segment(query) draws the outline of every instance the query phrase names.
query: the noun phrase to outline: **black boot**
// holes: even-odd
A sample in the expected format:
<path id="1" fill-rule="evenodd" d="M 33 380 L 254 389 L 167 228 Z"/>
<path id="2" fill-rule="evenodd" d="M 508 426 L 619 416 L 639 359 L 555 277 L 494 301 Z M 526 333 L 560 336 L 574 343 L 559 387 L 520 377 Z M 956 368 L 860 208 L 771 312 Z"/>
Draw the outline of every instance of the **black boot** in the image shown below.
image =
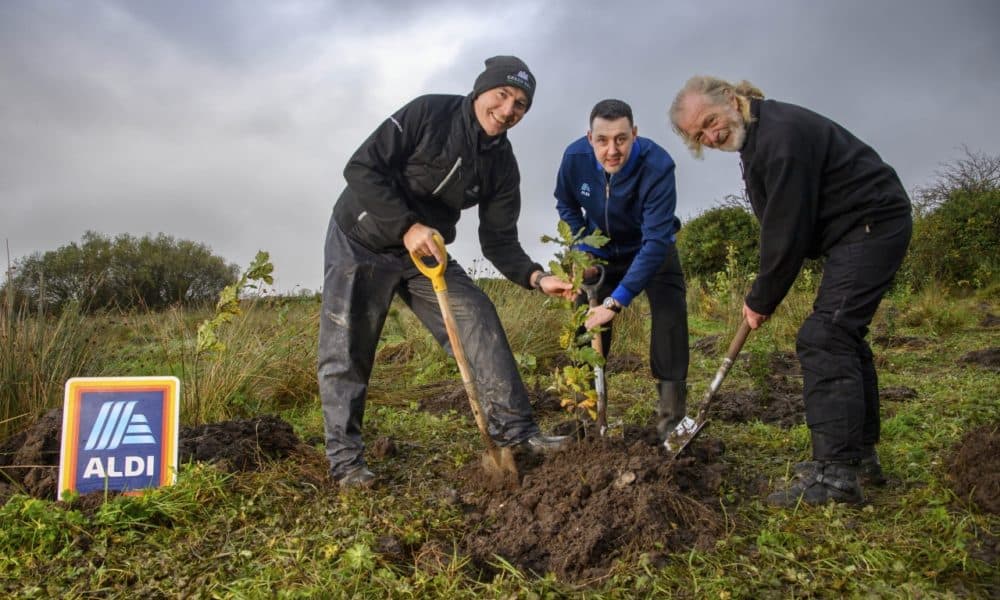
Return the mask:
<path id="1" fill-rule="evenodd" d="M 685 416 L 686 412 L 686 402 L 687 390 L 685 381 L 670 381 L 662 380 L 658 382 L 659 400 L 657 407 L 657 430 L 661 441 L 668 441 L 668 437 Z"/>
<path id="2" fill-rule="evenodd" d="M 792 507 L 799 503 L 811 505 L 821 505 L 830 502 L 838 502 L 850 504 L 860 504 L 865 501 L 858 479 L 858 466 L 850 463 L 842 462 L 816 462 L 798 463 L 794 468 L 795 476 L 786 488 L 768 495 L 765 502 L 773 506 Z"/>
<path id="3" fill-rule="evenodd" d="M 883 486 L 887 483 L 887 479 L 884 474 L 877 452 L 874 446 L 864 446 L 862 450 L 862 458 L 860 459 L 858 472 L 859 482 L 863 485 Z"/>

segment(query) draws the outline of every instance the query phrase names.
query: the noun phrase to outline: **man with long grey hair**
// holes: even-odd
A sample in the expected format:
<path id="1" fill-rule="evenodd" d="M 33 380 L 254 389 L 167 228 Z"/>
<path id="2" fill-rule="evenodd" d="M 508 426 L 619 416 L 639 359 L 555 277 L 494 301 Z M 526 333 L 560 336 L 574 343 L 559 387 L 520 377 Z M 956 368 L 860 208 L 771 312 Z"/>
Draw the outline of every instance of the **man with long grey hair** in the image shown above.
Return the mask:
<path id="1" fill-rule="evenodd" d="M 812 440 L 813 460 L 795 465 L 795 479 L 784 489 L 768 495 L 767 502 L 774 505 L 819 504 L 834 501 L 858 504 L 864 502 L 861 483 L 884 484 L 885 480 L 875 447 L 880 435 L 878 384 L 872 351 L 865 339 L 870 323 L 903 260 L 912 231 L 911 203 L 895 171 L 870 147 L 834 121 L 802 107 L 765 98 L 760 89 L 745 80 L 735 84 L 713 77 L 693 76 L 677 94 L 669 113 L 673 128 L 697 158 L 704 147 L 740 153 L 746 191 L 754 213 L 761 224 L 760 269 L 745 300 L 742 315 L 755 330 L 772 315 L 792 285 L 806 258 L 824 258 L 822 280 L 811 312 L 799 329 L 795 347 L 803 370 L 806 417 Z"/>

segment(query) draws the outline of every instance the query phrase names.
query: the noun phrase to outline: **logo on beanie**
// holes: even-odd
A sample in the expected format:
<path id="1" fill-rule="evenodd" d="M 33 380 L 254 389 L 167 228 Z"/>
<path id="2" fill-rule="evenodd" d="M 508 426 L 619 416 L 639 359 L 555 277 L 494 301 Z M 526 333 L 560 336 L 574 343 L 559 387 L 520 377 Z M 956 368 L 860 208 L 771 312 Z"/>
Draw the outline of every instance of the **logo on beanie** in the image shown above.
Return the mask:
<path id="1" fill-rule="evenodd" d="M 530 76 L 526 71 L 522 70 L 515 74 L 511 74 L 507 75 L 507 79 L 512 82 L 516 84 L 525 86 L 531 89 Z"/>

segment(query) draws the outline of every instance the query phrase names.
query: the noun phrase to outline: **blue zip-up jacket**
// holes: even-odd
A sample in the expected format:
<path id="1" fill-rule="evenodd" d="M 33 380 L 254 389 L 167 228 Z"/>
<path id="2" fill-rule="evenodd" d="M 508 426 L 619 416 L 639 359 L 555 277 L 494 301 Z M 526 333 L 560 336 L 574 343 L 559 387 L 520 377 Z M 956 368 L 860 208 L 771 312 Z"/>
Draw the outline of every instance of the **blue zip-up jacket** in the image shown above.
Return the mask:
<path id="1" fill-rule="evenodd" d="M 611 296 L 626 307 L 645 287 L 662 264 L 681 224 L 675 215 L 676 193 L 673 159 L 666 150 L 647 138 L 636 137 L 627 162 L 621 170 L 608 178 L 585 135 L 567 147 L 557 177 L 555 193 L 557 209 L 561 219 L 569 224 L 574 234 L 584 227 L 587 234 L 599 229 L 611 240 L 600 249 L 581 245 L 581 249 L 604 259 L 632 258 L 631 266 Z"/>

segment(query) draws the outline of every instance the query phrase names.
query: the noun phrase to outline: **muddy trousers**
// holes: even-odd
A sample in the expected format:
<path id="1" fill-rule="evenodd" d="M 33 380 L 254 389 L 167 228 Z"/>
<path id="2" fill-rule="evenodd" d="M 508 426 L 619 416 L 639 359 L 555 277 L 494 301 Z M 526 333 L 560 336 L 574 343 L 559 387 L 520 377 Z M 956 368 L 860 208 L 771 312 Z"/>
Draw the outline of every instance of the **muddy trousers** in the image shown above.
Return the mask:
<path id="1" fill-rule="evenodd" d="M 826 254 L 821 284 L 811 313 L 800 328 L 797 337 L 797 353 L 802 367 L 806 419 L 811 433 L 814 461 L 852 462 L 862 457 L 862 448 L 878 443 L 880 428 L 878 382 L 871 348 L 864 338 L 881 300 L 890 287 L 894 276 L 903 261 L 912 231 L 912 220 L 908 216 L 887 221 L 864 224 L 850 232 Z"/>
<path id="2" fill-rule="evenodd" d="M 689 363 L 689 349 L 685 282 L 676 246 L 672 244 L 664 261 L 645 288 L 651 311 L 650 364 L 652 374 L 657 380 L 680 382 L 686 381 Z M 605 279 L 598 292 L 598 298 L 602 300 L 613 292 L 625 275 L 634 257 L 610 259 L 605 267 Z M 602 334 L 602 341 L 605 357 L 609 354 L 613 333 L 613 319 Z M 588 299 L 582 294 L 577 303 L 586 304 Z"/>
<path id="3" fill-rule="evenodd" d="M 364 463 L 361 431 L 368 388 L 380 335 L 394 297 L 397 293 L 450 355 L 451 349 L 436 295 L 429 279 L 418 271 L 407 254 L 375 253 L 346 236 L 331 218 L 325 245 L 325 270 L 318 349 L 318 379 L 325 426 L 326 451 L 335 479 Z M 493 304 L 454 260 L 449 260 L 445 273 L 451 307 L 475 382 L 490 435 L 501 445 L 515 444 L 538 433 L 527 393 Z"/>

